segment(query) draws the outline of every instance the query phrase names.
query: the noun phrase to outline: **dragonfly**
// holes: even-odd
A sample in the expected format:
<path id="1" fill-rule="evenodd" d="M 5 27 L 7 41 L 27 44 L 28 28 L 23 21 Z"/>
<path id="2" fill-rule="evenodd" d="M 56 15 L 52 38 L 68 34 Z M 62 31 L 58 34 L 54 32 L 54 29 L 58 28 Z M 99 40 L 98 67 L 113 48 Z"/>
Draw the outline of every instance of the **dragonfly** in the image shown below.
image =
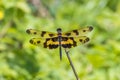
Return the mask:
<path id="1" fill-rule="evenodd" d="M 29 42 L 34 45 L 39 46 L 41 46 L 45 48 L 51 49 L 55 49 L 59 47 L 59 52 L 60 50 L 59 54 L 60 56 L 60 60 L 62 60 L 62 48 L 69 49 L 73 47 L 75 47 L 82 44 L 86 43 L 90 41 L 90 39 L 91 38 L 87 37 L 87 34 L 93 30 L 93 27 L 92 26 L 88 26 L 83 28 L 77 29 L 63 33 L 62 34 L 62 30 L 61 28 L 57 28 L 57 33 L 50 32 L 46 31 L 42 31 L 34 29 L 27 29 L 26 32 L 27 33 L 34 36 L 37 36 L 31 39 L 30 40 Z"/>

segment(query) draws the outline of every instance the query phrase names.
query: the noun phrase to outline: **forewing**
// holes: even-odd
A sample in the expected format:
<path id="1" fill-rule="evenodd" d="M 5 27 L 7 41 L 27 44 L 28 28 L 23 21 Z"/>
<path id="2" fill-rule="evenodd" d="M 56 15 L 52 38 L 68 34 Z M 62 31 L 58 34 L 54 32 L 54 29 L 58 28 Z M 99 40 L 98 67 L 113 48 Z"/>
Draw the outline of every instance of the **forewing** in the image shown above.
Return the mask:
<path id="1" fill-rule="evenodd" d="M 31 35 L 33 35 L 37 37 L 48 38 L 57 37 L 57 34 L 55 33 L 45 31 L 41 31 L 34 29 L 27 29 L 26 32 L 27 33 Z"/>
<path id="2" fill-rule="evenodd" d="M 94 29 L 93 28 L 92 26 L 88 26 L 88 27 L 83 28 L 70 31 L 70 32 L 63 33 L 62 36 L 65 37 L 72 37 L 85 36 Z"/>

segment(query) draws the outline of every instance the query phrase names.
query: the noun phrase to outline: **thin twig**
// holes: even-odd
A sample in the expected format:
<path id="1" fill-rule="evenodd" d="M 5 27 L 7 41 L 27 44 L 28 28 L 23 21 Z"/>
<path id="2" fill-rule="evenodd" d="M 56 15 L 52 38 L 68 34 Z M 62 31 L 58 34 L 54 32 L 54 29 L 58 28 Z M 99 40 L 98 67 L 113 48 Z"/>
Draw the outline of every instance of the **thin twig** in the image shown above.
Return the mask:
<path id="1" fill-rule="evenodd" d="M 73 71 L 76 78 L 76 80 L 80 80 L 78 77 L 78 76 L 75 69 L 71 59 L 69 55 L 69 52 L 66 48 L 65 50 L 66 54 L 68 59 Z"/>

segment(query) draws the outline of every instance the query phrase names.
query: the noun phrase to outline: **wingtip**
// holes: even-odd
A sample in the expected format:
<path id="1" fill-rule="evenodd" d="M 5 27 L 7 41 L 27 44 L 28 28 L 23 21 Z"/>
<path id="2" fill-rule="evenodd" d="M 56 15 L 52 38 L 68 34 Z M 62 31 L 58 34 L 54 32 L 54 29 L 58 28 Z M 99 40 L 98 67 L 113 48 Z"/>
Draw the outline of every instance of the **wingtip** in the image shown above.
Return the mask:
<path id="1" fill-rule="evenodd" d="M 94 30 L 93 29 L 93 26 L 88 26 L 90 31 Z"/>
<path id="2" fill-rule="evenodd" d="M 26 33 L 30 34 L 30 30 L 32 29 L 28 29 L 27 28 Z"/>

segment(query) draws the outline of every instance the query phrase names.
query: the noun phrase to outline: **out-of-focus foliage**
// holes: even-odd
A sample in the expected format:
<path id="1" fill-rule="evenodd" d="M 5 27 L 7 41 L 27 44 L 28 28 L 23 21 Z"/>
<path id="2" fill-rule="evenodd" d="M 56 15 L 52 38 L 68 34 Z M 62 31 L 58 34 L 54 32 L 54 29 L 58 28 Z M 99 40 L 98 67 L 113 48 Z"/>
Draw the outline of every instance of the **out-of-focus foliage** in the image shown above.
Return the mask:
<path id="1" fill-rule="evenodd" d="M 93 25 L 94 29 L 91 35 L 91 41 L 87 44 L 79 46 L 70 50 L 70 55 L 77 71 L 78 75 L 81 80 L 120 80 L 120 75 L 119 77 L 120 71 L 120 0 L 0 0 L 0 80 L 75 80 L 75 77 L 70 66 L 65 53 L 63 49 L 63 59 L 61 62 L 59 59 L 59 49 L 51 50 L 45 49 L 41 47 L 34 46 L 29 43 L 30 36 L 25 33 L 26 29 L 31 28 L 48 31 L 55 32 L 57 27 L 61 27 L 63 30 L 63 32 L 68 31 L 74 29 L 79 29 L 80 27 L 84 27 L 88 25 Z"/>

